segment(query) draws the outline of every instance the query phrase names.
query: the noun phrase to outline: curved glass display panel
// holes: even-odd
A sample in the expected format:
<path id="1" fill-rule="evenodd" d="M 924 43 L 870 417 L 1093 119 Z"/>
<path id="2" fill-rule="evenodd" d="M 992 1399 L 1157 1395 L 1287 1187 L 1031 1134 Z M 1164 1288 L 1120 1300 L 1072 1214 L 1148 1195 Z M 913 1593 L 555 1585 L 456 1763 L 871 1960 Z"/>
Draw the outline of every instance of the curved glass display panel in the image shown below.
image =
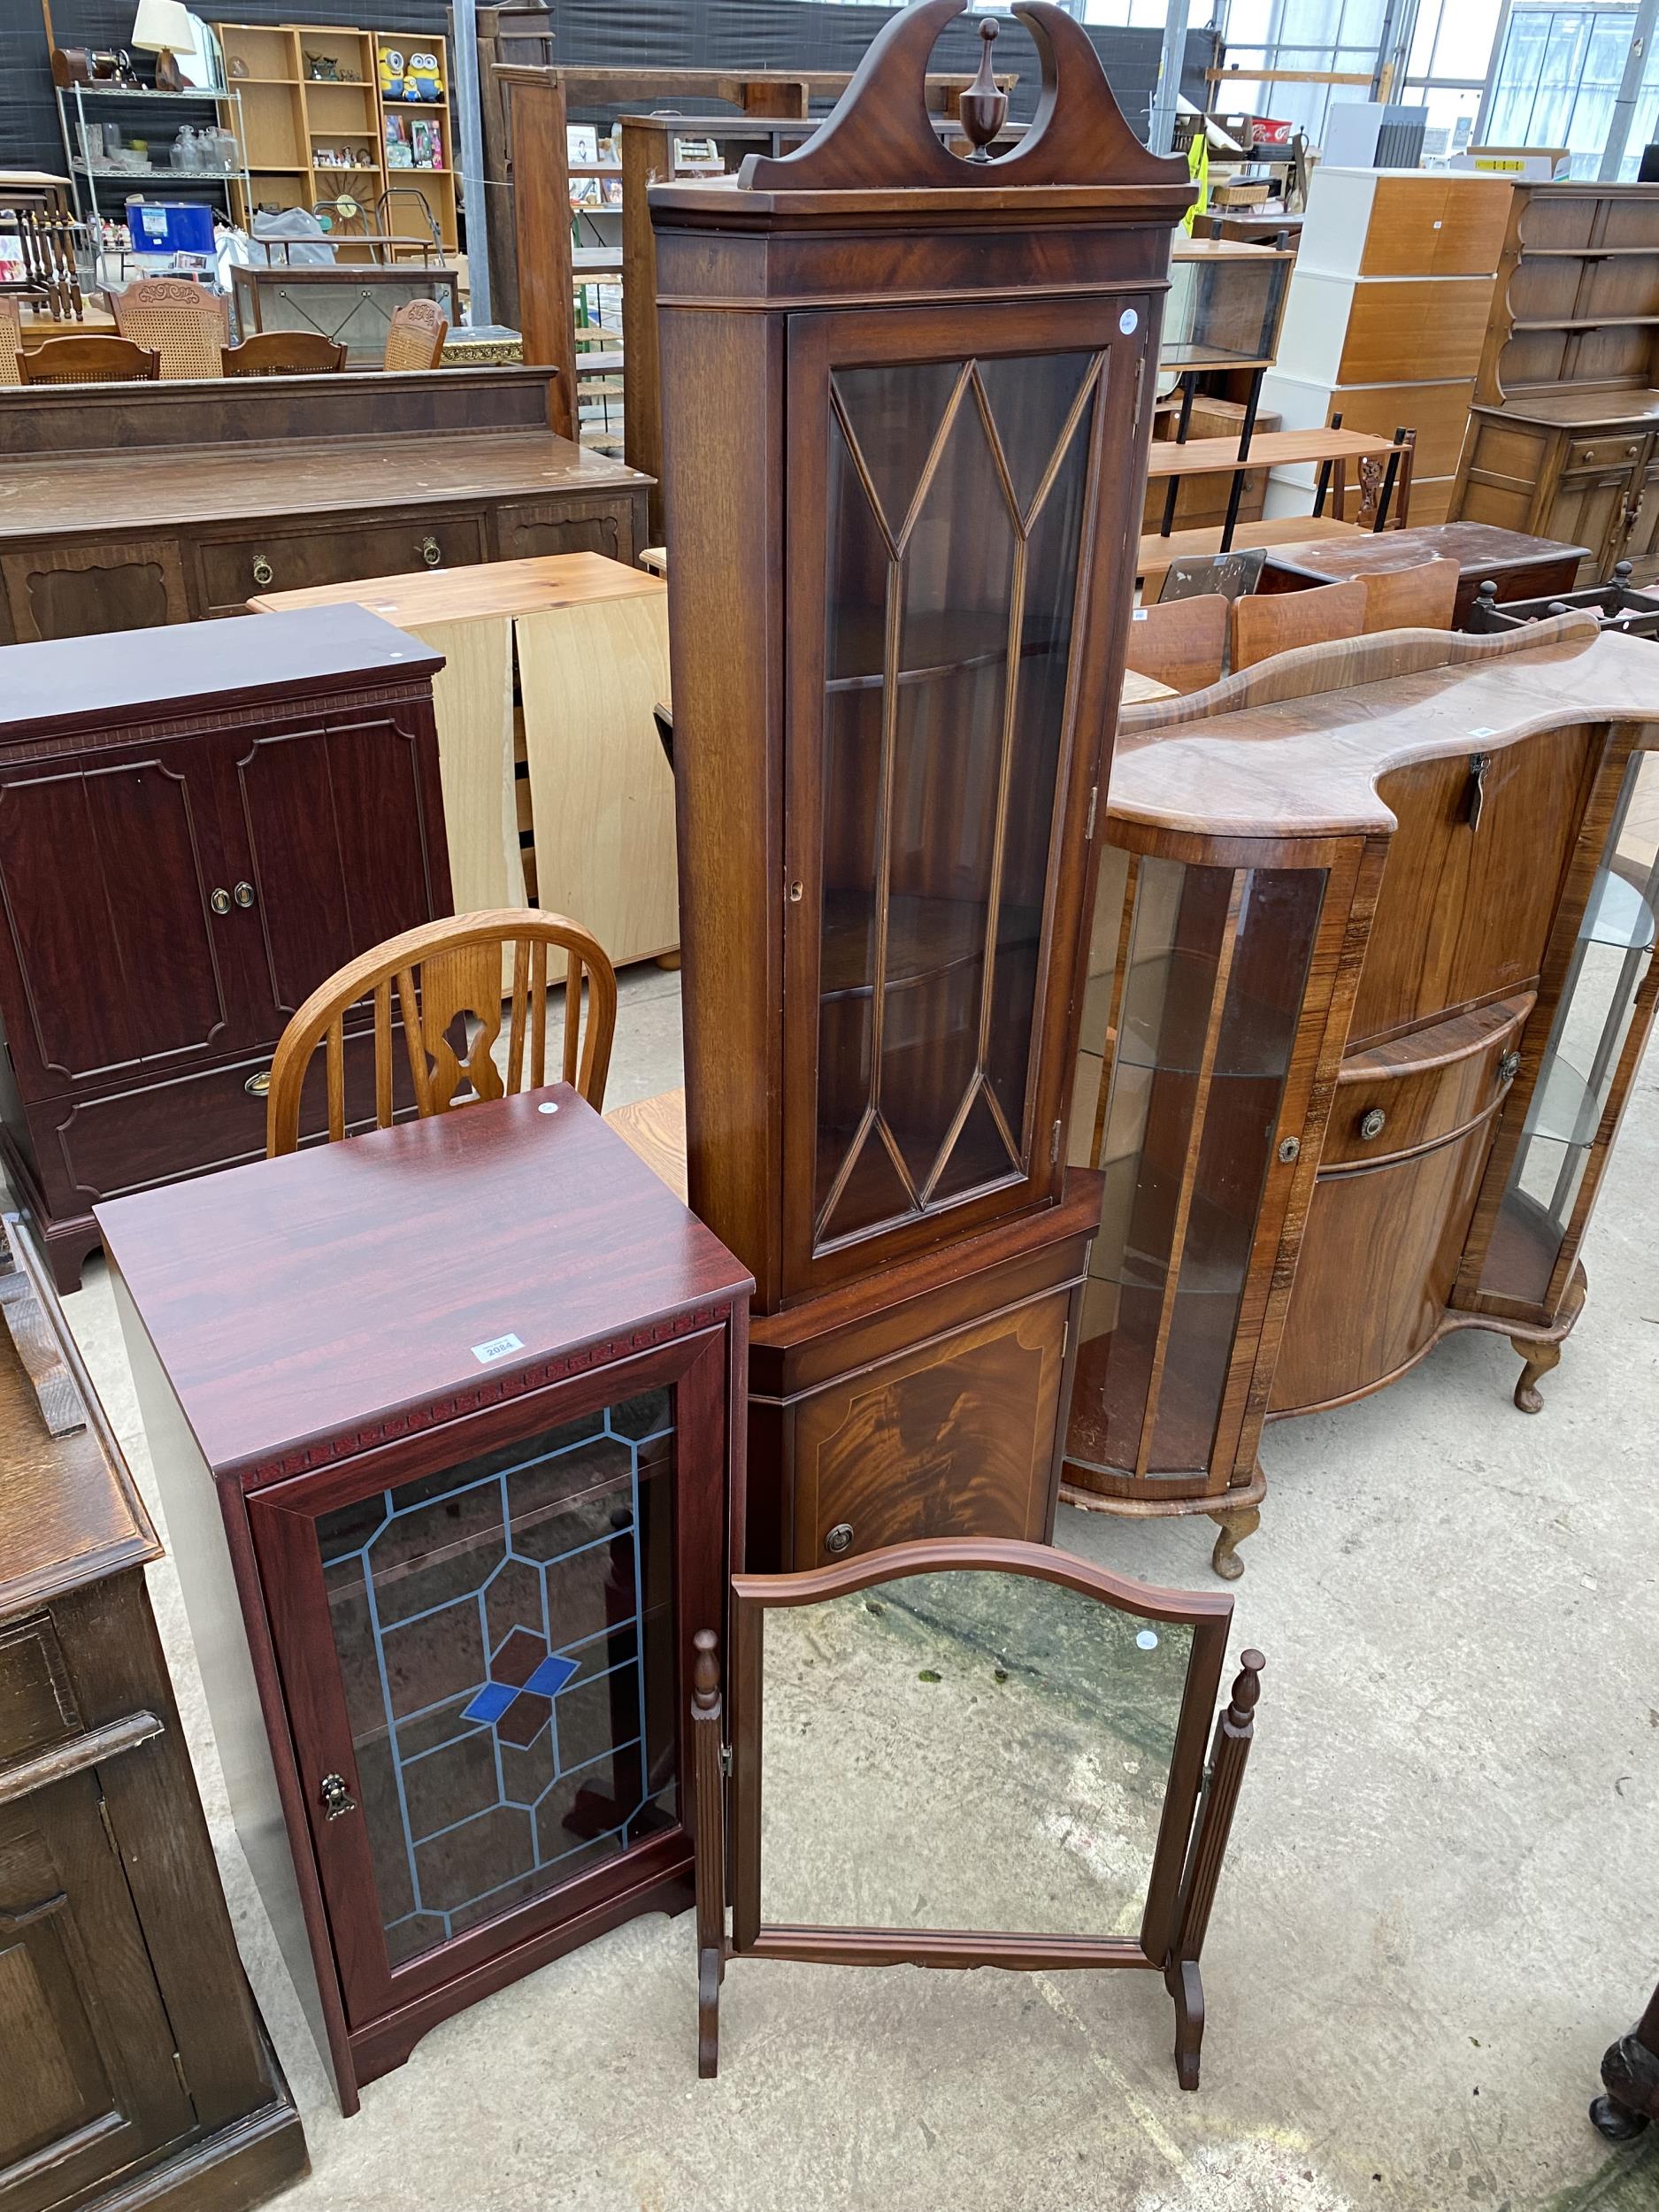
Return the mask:
<path id="1" fill-rule="evenodd" d="M 1133 1940 L 1140 1934 L 1194 1640 L 1191 1624 L 1154 1622 L 1078 1591 L 1009 1571 L 925 1572 L 807 1605 L 764 1609 L 760 1904 L 766 1924 L 1076 1934 Z M 847 1804 L 856 1781 L 856 1835 L 848 1832 Z"/>

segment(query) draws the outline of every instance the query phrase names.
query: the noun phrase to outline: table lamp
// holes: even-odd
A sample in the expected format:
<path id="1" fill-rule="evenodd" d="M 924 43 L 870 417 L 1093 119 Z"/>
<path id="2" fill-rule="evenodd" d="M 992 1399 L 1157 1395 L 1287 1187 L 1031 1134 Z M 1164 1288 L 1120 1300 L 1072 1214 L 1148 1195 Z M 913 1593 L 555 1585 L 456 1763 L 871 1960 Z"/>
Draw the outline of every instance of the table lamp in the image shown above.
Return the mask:
<path id="1" fill-rule="evenodd" d="M 157 89 L 180 93 L 187 85 L 177 55 L 193 55 L 196 40 L 194 22 L 182 0 L 140 0 L 129 44 L 135 50 L 152 51 L 157 56 L 156 73 Z"/>

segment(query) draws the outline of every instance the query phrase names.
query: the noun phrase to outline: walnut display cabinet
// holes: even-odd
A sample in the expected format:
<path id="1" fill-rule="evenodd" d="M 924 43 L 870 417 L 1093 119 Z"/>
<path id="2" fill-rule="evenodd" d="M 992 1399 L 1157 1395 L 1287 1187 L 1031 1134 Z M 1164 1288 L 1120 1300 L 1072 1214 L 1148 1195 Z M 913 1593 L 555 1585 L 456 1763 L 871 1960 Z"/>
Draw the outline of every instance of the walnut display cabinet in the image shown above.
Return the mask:
<path id="1" fill-rule="evenodd" d="M 925 0 L 892 18 L 826 125 L 795 155 L 749 160 L 736 182 L 653 187 L 663 372 L 691 1202 L 757 1279 L 750 1369 L 749 1565 L 803 1567 L 906 1538 L 949 1533 L 1043 1538 L 1050 1528 L 1071 1313 L 1097 1206 L 1092 1176 L 1063 1162 L 1090 849 L 1123 662 L 1171 229 L 1192 196 L 1181 165 L 1149 157 L 1123 123 L 1085 34 L 1056 6 L 1017 8 L 1042 58 L 1038 118 L 1015 151 L 994 161 L 948 152 L 926 113 L 923 82 L 930 45 L 963 0 Z M 963 108 L 968 134 L 1001 121 L 988 73 Z"/>
<path id="2" fill-rule="evenodd" d="M 719 1615 L 728 1499 L 741 1482 L 729 1409 L 741 1385 L 748 1274 L 567 1086 L 555 1085 L 294 1154 L 101 1209 L 122 1321 L 239 1833 L 345 2111 L 439 2020 L 640 1912 L 684 1909 L 693 1896 L 688 1719 L 692 1633 Z"/>
<path id="3" fill-rule="evenodd" d="M 1344 1404 L 1398 1379 L 1450 1331 L 1473 1326 L 1509 1335 L 1524 1363 L 1515 1402 L 1531 1413 L 1586 1294 L 1579 1254 L 1594 1200 L 1652 1020 L 1659 815 L 1659 665 L 1645 641 L 1599 634 L 1594 616 L 1577 612 L 1490 640 L 1405 632 L 1313 649 L 1126 715 L 1113 782 L 1069 1153 L 1106 1178 L 1066 1431 L 1066 1494 L 1080 1504 L 1133 1515 L 1208 1512 L 1221 1525 L 1214 1564 L 1233 1576 L 1266 1486 L 1258 1453 L 1265 1420 Z"/>

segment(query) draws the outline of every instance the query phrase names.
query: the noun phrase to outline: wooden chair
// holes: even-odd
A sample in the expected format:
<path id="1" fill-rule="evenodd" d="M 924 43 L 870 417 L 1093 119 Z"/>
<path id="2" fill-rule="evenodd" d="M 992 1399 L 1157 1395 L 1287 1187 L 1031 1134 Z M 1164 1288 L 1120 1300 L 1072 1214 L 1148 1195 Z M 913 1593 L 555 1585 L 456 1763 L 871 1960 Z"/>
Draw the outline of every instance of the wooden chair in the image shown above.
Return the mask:
<path id="1" fill-rule="evenodd" d="M 1209 593 L 1137 609 L 1129 623 L 1126 664 L 1139 674 L 1156 680 L 1183 694 L 1204 687 L 1219 679 L 1227 633 L 1229 600 L 1220 593 Z"/>
<path id="2" fill-rule="evenodd" d="M 155 380 L 159 373 L 159 355 L 122 337 L 88 334 L 46 340 L 19 356 L 24 385 Z"/>
<path id="3" fill-rule="evenodd" d="M 237 345 L 222 349 L 222 374 L 232 377 L 299 374 L 344 371 L 348 349 L 319 333 L 294 330 L 274 330 L 251 334 Z"/>
<path id="4" fill-rule="evenodd" d="M 376 1125 L 390 1126 L 394 1111 L 392 993 L 395 983 L 415 1099 L 421 1118 L 526 1087 L 526 1029 L 529 1029 L 528 1088 L 545 1084 L 549 947 L 562 947 L 566 956 L 563 1074 L 597 1110 L 602 1107 L 615 1026 L 618 987 L 610 959 L 588 931 L 565 917 L 510 908 L 449 918 L 411 930 L 362 954 L 319 987 L 289 1020 L 273 1058 L 267 1097 L 267 1154 L 273 1158 L 297 1149 L 302 1094 L 308 1067 L 318 1043 L 326 1044 L 328 1136 L 332 1142 L 346 1136 L 344 1015 L 361 1000 L 372 996 Z M 503 952 L 512 946 L 508 1060 L 505 1084 L 490 1055 L 503 1023 Z M 588 985 L 584 1021 L 581 987 Z"/>
<path id="5" fill-rule="evenodd" d="M 21 319 L 17 298 L 14 293 L 0 292 L 0 386 L 13 387 L 20 385 L 23 380 L 19 357 L 22 349 Z"/>
<path id="6" fill-rule="evenodd" d="M 449 326 L 440 305 L 432 300 L 413 300 L 399 307 L 390 319 L 382 368 L 388 373 L 436 369 Z"/>
<path id="7" fill-rule="evenodd" d="M 1366 627 L 1366 584 L 1355 580 L 1295 592 L 1246 595 L 1231 603 L 1230 637 L 1230 669 L 1235 673 L 1258 662 L 1302 646 L 1359 636 Z"/>
<path id="8" fill-rule="evenodd" d="M 222 374 L 221 354 L 229 330 L 226 302 L 188 278 L 157 277 L 139 280 L 108 295 L 119 335 L 159 355 L 162 380 L 215 380 Z"/>
<path id="9" fill-rule="evenodd" d="M 1421 563 L 1363 577 L 1367 603 L 1363 627 L 1365 634 L 1401 628 L 1451 629 L 1461 572 L 1459 562 L 1443 556 L 1432 556 Z"/>

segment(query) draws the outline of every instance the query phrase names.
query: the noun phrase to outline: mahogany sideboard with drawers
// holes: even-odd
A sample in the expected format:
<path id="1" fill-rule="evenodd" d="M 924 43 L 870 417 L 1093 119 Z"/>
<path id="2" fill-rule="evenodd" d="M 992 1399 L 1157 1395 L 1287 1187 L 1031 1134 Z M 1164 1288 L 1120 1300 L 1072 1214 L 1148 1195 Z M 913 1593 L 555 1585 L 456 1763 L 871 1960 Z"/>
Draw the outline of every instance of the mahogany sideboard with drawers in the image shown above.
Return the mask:
<path id="1" fill-rule="evenodd" d="M 405 572 L 586 550 L 630 564 L 644 539 L 649 477 L 556 435 L 547 427 L 548 370 L 495 366 L 409 373 L 8 388 L 0 398 L 0 644 L 122 631 L 242 612 L 250 596 Z"/>
<path id="2" fill-rule="evenodd" d="M 315 986 L 361 950 L 452 909 L 431 684 L 442 657 L 360 607 L 347 606 L 17 647 L 0 652 L 0 1157 L 37 1225 L 60 1290 L 76 1287 L 84 1255 L 98 1241 L 95 1202 L 264 1156 L 269 1057 L 288 1018 Z M 348 1041 L 348 1121 L 373 1123 L 373 1038 Z M 303 1128 L 326 1125 L 319 1071 L 303 1112 Z"/>

